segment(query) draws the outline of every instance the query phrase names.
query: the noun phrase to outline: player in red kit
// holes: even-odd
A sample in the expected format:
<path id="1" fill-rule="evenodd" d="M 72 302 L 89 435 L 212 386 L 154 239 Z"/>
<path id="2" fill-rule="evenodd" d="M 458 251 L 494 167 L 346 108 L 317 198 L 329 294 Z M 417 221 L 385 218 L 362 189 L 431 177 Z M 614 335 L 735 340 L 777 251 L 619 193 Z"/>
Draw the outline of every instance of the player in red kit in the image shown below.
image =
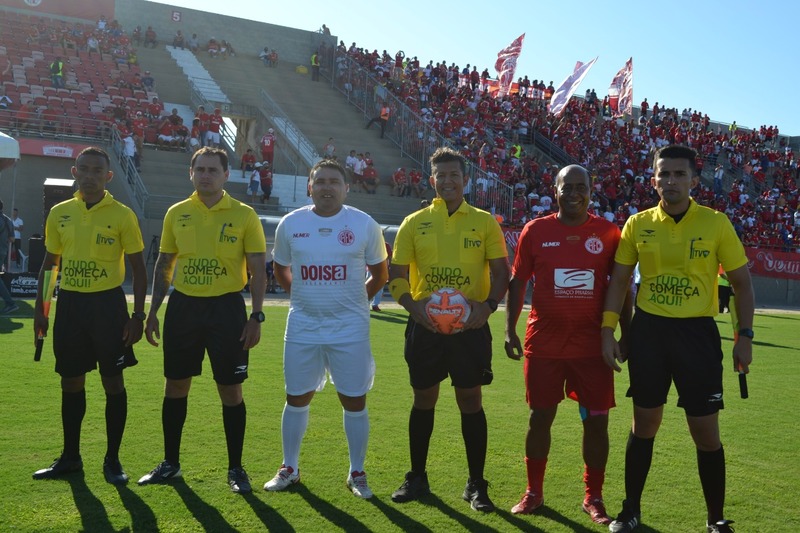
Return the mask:
<path id="1" fill-rule="evenodd" d="M 511 509 L 513 514 L 531 514 L 544 504 L 543 482 L 550 445 L 550 430 L 560 402 L 566 396 L 578 402 L 583 426 L 583 447 L 585 494 L 583 508 L 595 523 L 610 524 L 602 498 L 602 489 L 608 453 L 608 412 L 614 405 L 613 369 L 604 362 L 598 327 L 602 320 L 603 302 L 620 234 L 618 226 L 587 212 L 591 193 L 591 183 L 587 170 L 577 165 L 569 165 L 556 176 L 556 200 L 559 208 L 558 213 L 530 221 L 522 230 L 516 251 L 507 305 L 505 350 L 508 357 L 518 360 L 523 356 L 527 399 L 531 412 L 525 446 L 528 486 L 520 502 Z M 524 348 L 516 332 L 517 323 L 523 304 L 526 284 L 535 277 L 531 311 L 527 321 Z"/>

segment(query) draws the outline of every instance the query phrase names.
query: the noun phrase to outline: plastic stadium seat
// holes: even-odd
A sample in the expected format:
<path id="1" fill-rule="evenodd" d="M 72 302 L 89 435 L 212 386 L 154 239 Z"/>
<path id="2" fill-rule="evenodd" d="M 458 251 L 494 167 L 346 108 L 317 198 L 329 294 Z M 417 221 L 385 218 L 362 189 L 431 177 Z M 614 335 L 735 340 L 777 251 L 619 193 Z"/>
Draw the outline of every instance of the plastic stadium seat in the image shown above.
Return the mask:
<path id="1" fill-rule="evenodd" d="M 158 138 L 157 129 L 154 127 L 150 126 L 145 129 L 144 142 L 151 144 L 155 144 Z"/>

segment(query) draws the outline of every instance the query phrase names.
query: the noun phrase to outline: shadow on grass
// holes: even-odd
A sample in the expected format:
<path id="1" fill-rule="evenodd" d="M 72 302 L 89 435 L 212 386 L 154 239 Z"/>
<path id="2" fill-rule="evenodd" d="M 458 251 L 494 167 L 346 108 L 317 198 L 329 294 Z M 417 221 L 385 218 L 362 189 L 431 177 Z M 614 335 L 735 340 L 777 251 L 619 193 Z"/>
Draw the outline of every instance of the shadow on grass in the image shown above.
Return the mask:
<path id="1" fill-rule="evenodd" d="M 123 504 L 131 516 L 131 529 L 132 533 L 141 532 L 157 531 L 157 520 L 155 515 L 151 508 L 135 493 L 126 485 L 117 485 L 116 488 Z"/>
<path id="2" fill-rule="evenodd" d="M 426 532 L 432 532 L 433 530 L 419 522 L 413 519 L 404 513 L 385 503 L 376 497 L 366 500 L 384 514 L 390 522 L 396 525 L 403 531 Z"/>
<path id="3" fill-rule="evenodd" d="M 383 311 L 379 312 L 371 311 L 370 314 L 370 318 L 372 319 L 389 323 L 399 324 L 403 324 L 407 323 L 408 319 L 408 315 L 406 312 L 402 312 Z"/>
<path id="4" fill-rule="evenodd" d="M 763 347 L 776 348 L 790 350 L 796 350 L 798 347 L 791 345 L 782 345 L 760 341 L 753 340 L 752 344 L 754 348 L 759 347 Z M 734 342 L 733 336 L 720 335 L 721 339 L 727 341 Z"/>
<path id="5" fill-rule="evenodd" d="M 84 471 L 67 475 L 63 478 L 70 486 L 76 507 L 80 515 L 83 528 L 84 531 L 115 531 L 110 521 L 104 505 L 90 490 L 85 481 Z"/>
<path id="6" fill-rule="evenodd" d="M 761 315 L 763 316 L 776 319 L 780 319 L 796 321 L 800 320 L 800 315 L 796 314 L 768 314 L 766 315 Z"/>
<path id="7" fill-rule="evenodd" d="M 4 316 L 0 316 L 0 334 L 7 334 L 12 333 L 24 327 L 24 323 L 16 321 L 13 319 L 21 317 Z"/>
<path id="8" fill-rule="evenodd" d="M 370 532 L 371 530 L 364 524 L 346 512 L 339 509 L 330 503 L 318 497 L 302 485 L 296 486 L 295 492 L 303 498 L 308 503 L 309 507 L 333 524 L 341 528 L 349 533 L 354 532 Z"/>
<path id="9" fill-rule="evenodd" d="M 170 483 L 184 502 L 187 508 L 205 531 L 214 532 L 226 532 L 235 533 L 237 530 L 227 522 L 216 508 L 210 505 L 203 500 L 186 484 L 184 480 L 180 479 Z"/>
<path id="10" fill-rule="evenodd" d="M 595 529 L 574 521 L 555 511 L 545 506 L 543 506 L 527 518 L 523 518 L 506 511 L 498 511 L 497 514 L 513 526 L 523 531 L 542 532 L 548 530 L 548 522 L 554 522 L 562 525 L 572 531 L 582 533 L 595 533 Z M 532 524 L 531 519 L 540 522 L 536 525 Z"/>
<path id="11" fill-rule="evenodd" d="M 420 504 L 427 505 L 436 509 L 444 515 L 449 517 L 463 526 L 463 528 L 471 532 L 493 532 L 498 531 L 497 529 L 482 523 L 457 510 L 446 503 L 433 493 L 418 500 Z M 528 525 L 523 521 L 519 519 L 517 526 L 522 527 Z M 529 531 L 543 531 L 536 529 L 529 529 Z M 471 513 L 477 513 L 477 511 L 470 510 Z M 469 506 L 465 501 L 464 505 Z"/>
<path id="12" fill-rule="evenodd" d="M 285 518 L 252 493 L 241 495 L 244 499 L 251 507 L 255 514 L 264 525 L 268 531 L 289 532 L 294 532 L 295 530 Z"/>

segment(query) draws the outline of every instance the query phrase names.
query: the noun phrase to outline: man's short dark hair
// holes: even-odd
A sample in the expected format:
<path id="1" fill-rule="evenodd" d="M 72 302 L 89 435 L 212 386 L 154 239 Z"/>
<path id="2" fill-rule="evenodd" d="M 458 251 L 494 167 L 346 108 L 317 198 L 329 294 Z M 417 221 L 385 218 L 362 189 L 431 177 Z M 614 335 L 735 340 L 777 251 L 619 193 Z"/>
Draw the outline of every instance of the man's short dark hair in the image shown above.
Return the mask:
<path id="1" fill-rule="evenodd" d="M 82 156 L 87 155 L 97 156 L 103 158 L 106 162 L 107 166 L 110 168 L 111 165 L 110 158 L 107 152 L 101 148 L 93 146 L 91 146 L 84 149 L 80 152 L 76 158 L 76 163 Z"/>
<path id="2" fill-rule="evenodd" d="M 316 171 L 322 168 L 330 168 L 335 170 L 340 173 L 346 184 L 347 182 L 347 174 L 345 168 L 337 160 L 331 159 L 322 159 L 315 164 L 311 169 L 309 173 L 309 182 L 314 179 L 314 175 Z"/>
<path id="3" fill-rule="evenodd" d="M 220 163 L 224 171 L 228 171 L 228 155 L 226 151 L 222 149 L 207 146 L 200 149 L 194 153 L 191 159 L 190 166 L 193 170 L 196 159 L 201 156 L 215 156 L 219 157 Z"/>
<path id="4" fill-rule="evenodd" d="M 466 175 L 466 159 L 461 153 L 448 147 L 439 147 L 432 155 L 429 160 L 432 166 L 441 163 L 445 163 L 454 161 L 458 162 L 462 172 L 462 174 Z"/>
<path id="5" fill-rule="evenodd" d="M 697 152 L 693 149 L 684 145 L 669 145 L 658 150 L 653 161 L 653 170 L 656 171 L 656 164 L 659 159 L 684 159 L 688 161 L 695 175 L 699 174 L 697 170 Z"/>

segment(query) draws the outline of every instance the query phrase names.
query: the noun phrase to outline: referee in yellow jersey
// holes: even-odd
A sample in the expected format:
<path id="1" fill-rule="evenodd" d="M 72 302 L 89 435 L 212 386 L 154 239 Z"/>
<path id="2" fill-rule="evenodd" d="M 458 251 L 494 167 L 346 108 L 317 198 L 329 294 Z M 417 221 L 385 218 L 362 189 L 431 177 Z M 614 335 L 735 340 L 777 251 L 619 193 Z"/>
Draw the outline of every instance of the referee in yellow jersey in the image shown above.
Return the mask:
<path id="1" fill-rule="evenodd" d="M 148 341 L 155 346 L 160 335 L 157 314 L 170 286 L 174 285 L 164 318 L 164 371 L 166 382 L 162 413 L 165 459 L 139 481 L 140 485 L 165 482 L 182 475 L 180 464 L 180 442 L 187 411 L 187 400 L 193 376 L 201 375 L 203 357 L 207 351 L 221 401 L 228 454 L 228 483 L 233 493 L 251 492 L 249 477 L 241 464 L 246 422 L 246 412 L 241 385 L 248 375 L 249 350 L 259 343 L 263 318 L 262 306 L 266 285 L 266 241 L 260 221 L 252 208 L 230 197 L 223 188 L 229 176 L 228 156 L 224 150 L 206 147 L 195 152 L 191 159 L 190 176 L 195 191 L 190 198 L 172 206 L 168 211 L 164 221 L 159 255 L 154 270 L 152 301 L 145 328 Z M 248 316 L 241 292 L 247 283 L 247 270 L 251 272 L 250 285 L 252 313 Z"/>
<path id="2" fill-rule="evenodd" d="M 725 459 L 719 431 L 718 413 L 723 407 L 723 357 L 719 333 L 714 318 L 718 311 L 717 273 L 720 265 L 726 271 L 737 296 L 741 329 L 734 347 L 734 370 L 747 372 L 752 360 L 754 295 L 743 246 L 726 215 L 699 205 L 689 195 L 699 180 L 695 165 L 697 153 L 687 146 L 671 145 L 658 151 L 654 159 L 654 177 L 650 180 L 661 199 L 657 206 L 630 217 L 624 225 L 606 298 L 601 332 L 605 362 L 619 372 L 618 361 L 628 360 L 630 383 L 628 394 L 634 405 L 633 425 L 626 448 L 625 469 L 626 498 L 621 512 L 609 526 L 610 532 L 629 532 L 641 522 L 641 497 L 652 459 L 654 440 L 660 425 L 670 385 L 674 382 L 678 397 L 678 406 L 683 408 L 696 450 L 699 475 L 707 509 L 707 532 L 726 533 L 733 530 L 723 515 L 725 492 Z M 634 266 L 639 262 L 641 281 L 627 354 L 621 350 L 613 336 Z"/>
<path id="3" fill-rule="evenodd" d="M 405 353 L 414 399 L 409 421 L 409 436 L 411 468 L 400 487 L 392 495 L 392 501 L 401 503 L 419 499 L 430 492 L 426 469 L 428 448 L 434 425 L 434 414 L 441 382 L 450 376 L 461 415 L 461 426 L 466 452 L 469 474 L 463 497 L 475 511 L 494 512 L 494 505 L 488 494 L 488 482 L 483 478 L 488 438 L 486 417 L 482 403 L 482 386 L 492 383 L 492 339 L 488 321 L 507 291 L 509 276 L 506 244 L 500 226 L 490 213 L 470 206 L 464 199 L 464 188 L 468 182 L 465 158 L 450 148 L 438 148 L 430 159 L 432 169 L 430 181 L 437 194 L 432 205 L 407 216 L 398 231 L 395 241 L 390 288 L 392 295 L 410 314 L 405 334 Z M 452 335 L 439 334 L 424 310 L 432 292 L 445 287 L 458 289 L 470 300 L 471 312 L 462 332 Z"/>
<path id="4" fill-rule="evenodd" d="M 64 443 L 62 454 L 52 465 L 33 474 L 33 479 L 52 479 L 83 469 L 80 453 L 80 432 L 86 409 L 85 374 L 98 368 L 106 395 L 105 411 L 107 447 L 103 468 L 105 478 L 109 483 L 124 484 L 129 480 L 119 460 L 119 451 L 127 416 L 127 396 L 122 371 L 137 364 L 132 347 L 142 336 L 147 281 L 141 233 L 135 214 L 106 191 L 106 184 L 113 178 L 108 154 L 100 148 L 90 147 L 80 152 L 71 171 L 79 189 L 73 198 L 54 206 L 47 217 L 45 237 L 46 253 L 39 277 L 34 319 L 34 333 L 47 332 L 49 322 L 43 311 L 44 273 L 60 264 L 61 281 L 53 329 L 53 347 L 57 372 L 61 377 L 62 400 L 61 413 Z M 122 284 L 125 279 L 125 255 L 130 263 L 133 276 L 134 313 L 130 316 Z"/>

